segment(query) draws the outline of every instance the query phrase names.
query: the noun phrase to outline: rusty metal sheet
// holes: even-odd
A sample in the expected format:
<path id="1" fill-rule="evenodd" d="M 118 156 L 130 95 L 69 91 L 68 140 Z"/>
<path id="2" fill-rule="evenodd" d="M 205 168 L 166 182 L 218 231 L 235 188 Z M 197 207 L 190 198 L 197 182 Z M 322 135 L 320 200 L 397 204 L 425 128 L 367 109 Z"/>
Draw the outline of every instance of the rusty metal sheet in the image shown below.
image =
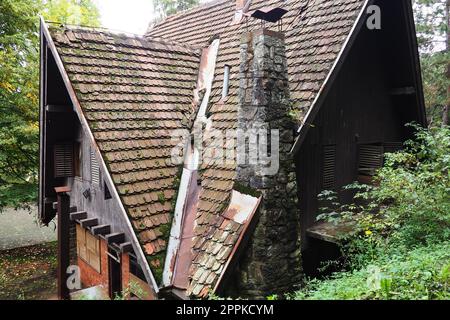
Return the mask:
<path id="1" fill-rule="evenodd" d="M 195 170 L 191 177 L 188 196 L 187 197 L 185 205 L 185 210 L 182 225 L 182 230 L 180 244 L 176 257 L 176 261 L 174 267 L 174 273 L 173 286 L 180 289 L 185 289 L 188 287 L 189 279 L 188 280 L 189 271 L 192 261 L 192 240 L 194 236 L 194 225 L 197 211 L 199 195 L 201 187 L 197 185 L 198 174 Z"/>
<path id="2" fill-rule="evenodd" d="M 229 219 L 241 224 L 245 224 L 249 219 L 254 211 L 255 211 L 257 206 L 259 202 L 259 198 L 254 197 L 249 195 L 243 194 L 233 189 L 232 193 L 229 208 L 224 212 L 223 216 Z"/>

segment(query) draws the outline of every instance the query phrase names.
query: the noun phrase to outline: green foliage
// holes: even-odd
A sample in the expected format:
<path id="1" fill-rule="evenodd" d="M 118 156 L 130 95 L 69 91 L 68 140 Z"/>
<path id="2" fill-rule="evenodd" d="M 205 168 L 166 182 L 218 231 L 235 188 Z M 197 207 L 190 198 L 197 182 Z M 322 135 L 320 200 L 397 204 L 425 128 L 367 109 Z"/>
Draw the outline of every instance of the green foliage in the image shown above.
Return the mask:
<path id="1" fill-rule="evenodd" d="M 38 53 L 37 49 L 38 39 L 36 26 L 38 13 L 41 7 L 40 3 L 35 0 L 26 0 L 19 2 L 11 0 L 5 0 L 0 3 L 0 19 L 1 23 L 0 36 L 0 109 L 1 116 L 0 121 L 0 211 L 3 206 L 8 205 L 19 207 L 25 202 L 35 197 L 35 186 L 37 178 L 38 130 Z"/>
<path id="2" fill-rule="evenodd" d="M 130 281 L 129 285 L 118 294 L 114 297 L 114 300 L 129 300 L 132 294 L 140 298 L 144 297 L 145 296 L 145 292 L 138 283 L 134 281 Z"/>
<path id="3" fill-rule="evenodd" d="M 30 203 L 36 200 L 37 191 L 38 169 L 39 127 L 38 123 L 39 113 L 38 105 L 39 71 L 39 32 L 39 22 L 38 15 L 42 14 L 45 19 L 70 23 L 80 23 L 99 26 L 99 17 L 98 12 L 90 0 L 77 1 L 71 0 L 44 1 L 40 0 L 1 0 L 0 5 L 0 153 L 0 211 L 7 206 L 28 208 Z"/>
<path id="4" fill-rule="evenodd" d="M 416 27 L 419 46 L 422 52 L 428 52 L 435 51 L 436 47 L 445 43 L 448 29 L 447 20 L 447 11 L 446 4 L 447 0 L 414 0 L 414 8 Z"/>
<path id="5" fill-rule="evenodd" d="M 405 300 L 428 299 L 450 299 L 450 241 L 414 249 L 410 251 L 397 249 L 397 253 L 385 254 L 372 261 L 371 265 L 353 271 L 336 273 L 328 280 L 315 280 L 307 281 L 303 289 L 289 296 L 292 299 L 324 299 L 328 300 L 341 299 L 355 299 L 359 300 L 374 299 L 394 299 Z"/>
<path id="6" fill-rule="evenodd" d="M 418 42 L 421 55 L 422 73 L 426 107 L 429 120 L 432 124 L 439 124 L 444 117 L 442 114 L 449 111 L 444 107 L 448 106 L 448 97 L 447 89 L 449 86 L 449 80 L 447 70 L 449 67 L 449 42 L 450 37 L 448 35 L 450 26 L 448 24 L 449 9 L 447 0 L 414 0 L 414 9 Z"/>
<path id="7" fill-rule="evenodd" d="M 77 25 L 95 27 L 100 27 L 100 15 L 98 9 L 91 0 L 49 0 L 46 5 L 42 13 L 45 20 L 49 21 L 62 23 L 72 25 Z"/>
<path id="8" fill-rule="evenodd" d="M 450 53 L 447 51 L 440 51 L 442 52 L 427 53 L 421 54 L 421 61 L 423 82 L 424 94 L 427 111 L 427 115 L 431 126 L 436 125 L 440 125 L 442 121 L 442 114 L 445 107 L 448 102 L 447 88 L 450 88 L 450 80 L 446 75 L 446 73 L 450 59 Z"/>
<path id="9" fill-rule="evenodd" d="M 323 192 L 320 198 L 328 204 L 319 218 L 337 224 L 353 222 L 356 231 L 343 238 L 342 252 L 345 258 L 343 264 L 349 271 L 336 273 L 326 280 L 307 280 L 304 288 L 291 297 L 297 299 L 448 299 L 450 295 L 449 287 L 450 253 L 450 131 L 449 127 L 425 129 L 417 127 L 415 139 L 405 143 L 405 150 L 386 155 L 385 166 L 377 172 L 376 185 L 370 186 L 355 183 L 343 188 L 355 190 L 354 204 L 340 204 L 335 194 L 329 191 Z"/>
<path id="10" fill-rule="evenodd" d="M 350 238 L 363 239 L 367 242 L 373 242 L 377 245 L 388 242 L 412 247 L 432 242 L 437 242 L 449 239 L 450 235 L 450 131 L 449 127 L 439 128 L 432 128 L 427 130 L 416 127 L 416 139 L 405 143 L 405 150 L 391 154 L 386 154 L 386 162 L 383 168 L 378 171 L 376 179 L 379 185 L 372 186 L 360 185 L 356 183 L 343 188 L 356 190 L 354 203 L 340 205 L 330 193 L 321 194 L 331 203 L 331 208 L 319 218 L 338 223 L 353 221 L 357 223 L 357 228 L 360 232 Z"/>
<path id="11" fill-rule="evenodd" d="M 163 192 L 159 192 L 158 195 L 158 200 L 161 204 L 165 205 L 163 204 L 167 201 L 166 200 L 165 196 Z"/>
<path id="12" fill-rule="evenodd" d="M 235 182 L 233 186 L 233 189 L 243 194 L 258 198 L 261 196 L 261 192 L 251 187 L 249 187 L 245 185 L 238 182 Z"/>
<path id="13" fill-rule="evenodd" d="M 186 10 L 195 6 L 199 4 L 200 0 L 155 0 L 155 7 L 161 18 Z"/>

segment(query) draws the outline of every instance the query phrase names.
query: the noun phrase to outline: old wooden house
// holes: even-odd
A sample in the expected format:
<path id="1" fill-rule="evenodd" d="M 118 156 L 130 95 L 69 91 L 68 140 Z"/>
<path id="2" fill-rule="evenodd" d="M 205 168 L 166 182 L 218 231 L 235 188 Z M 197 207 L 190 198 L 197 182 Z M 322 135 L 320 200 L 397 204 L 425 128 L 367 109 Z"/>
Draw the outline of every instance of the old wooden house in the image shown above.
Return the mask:
<path id="1" fill-rule="evenodd" d="M 102 30 L 41 22 L 40 146 L 40 218 L 44 224 L 58 217 L 58 290 L 60 298 L 67 299 L 81 293 L 113 298 L 126 292 L 128 297 L 144 299 L 173 298 L 206 298 L 210 293 L 256 297 L 292 290 L 302 273 L 315 274 L 320 262 L 334 257 L 333 231 L 317 225 L 318 203 L 317 194 L 324 190 L 337 190 L 342 201 L 350 201 L 353 195 L 338 190 L 351 182 L 371 183 L 371 177 L 383 163 L 383 153 L 398 150 L 412 132 L 404 124 L 414 121 L 424 125 L 426 121 L 411 0 L 217 0 L 171 16 L 151 26 L 143 37 Z M 239 140 L 240 134 L 258 126 L 276 132 L 277 160 L 275 173 L 267 174 L 267 161 L 238 161 L 238 150 L 252 149 L 252 139 Z M 199 145 L 190 138 L 199 127 L 206 137 L 211 132 L 227 134 L 237 132 L 229 139 L 205 138 Z M 181 131 L 187 133 L 182 161 L 173 161 L 181 142 L 174 139 Z M 217 150 L 225 149 L 233 151 L 226 156 Z M 265 137 L 265 148 L 274 147 Z M 199 160 L 203 154 L 213 155 Z"/>

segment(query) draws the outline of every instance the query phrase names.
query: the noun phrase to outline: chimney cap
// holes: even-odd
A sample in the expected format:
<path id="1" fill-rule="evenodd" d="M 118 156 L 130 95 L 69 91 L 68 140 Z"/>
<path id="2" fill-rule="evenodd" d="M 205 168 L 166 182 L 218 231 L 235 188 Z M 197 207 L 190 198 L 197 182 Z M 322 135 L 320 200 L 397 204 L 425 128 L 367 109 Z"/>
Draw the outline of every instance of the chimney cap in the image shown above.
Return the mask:
<path id="1" fill-rule="evenodd" d="M 264 7 L 247 13 L 246 15 L 258 19 L 274 23 L 280 20 L 280 19 L 289 11 L 285 9 L 280 7 L 275 7 L 271 6 L 273 7 Z"/>

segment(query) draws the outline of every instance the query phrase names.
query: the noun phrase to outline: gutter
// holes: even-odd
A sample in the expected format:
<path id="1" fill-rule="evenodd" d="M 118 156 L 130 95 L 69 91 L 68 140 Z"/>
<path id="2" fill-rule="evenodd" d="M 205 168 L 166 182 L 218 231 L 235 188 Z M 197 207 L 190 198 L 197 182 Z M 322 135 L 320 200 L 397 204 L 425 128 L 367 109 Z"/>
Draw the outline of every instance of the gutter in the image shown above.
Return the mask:
<path id="1" fill-rule="evenodd" d="M 187 139 L 186 148 L 186 155 L 184 160 L 184 164 L 174 215 L 163 272 L 163 287 L 166 289 L 173 285 L 179 251 L 182 237 L 183 223 L 186 217 L 186 206 L 189 194 L 192 188 L 190 184 L 192 176 L 195 175 L 199 165 L 201 155 L 195 144 L 191 147 L 191 139 Z M 194 101 L 198 101 L 198 96 L 200 91 L 205 90 L 203 98 L 190 131 L 190 138 L 198 127 L 203 131 L 203 125 L 207 122 L 206 113 L 210 97 L 216 62 L 220 41 L 220 39 L 215 39 L 208 48 L 203 49 L 200 63 L 198 80 L 196 89 L 194 91 Z"/>

